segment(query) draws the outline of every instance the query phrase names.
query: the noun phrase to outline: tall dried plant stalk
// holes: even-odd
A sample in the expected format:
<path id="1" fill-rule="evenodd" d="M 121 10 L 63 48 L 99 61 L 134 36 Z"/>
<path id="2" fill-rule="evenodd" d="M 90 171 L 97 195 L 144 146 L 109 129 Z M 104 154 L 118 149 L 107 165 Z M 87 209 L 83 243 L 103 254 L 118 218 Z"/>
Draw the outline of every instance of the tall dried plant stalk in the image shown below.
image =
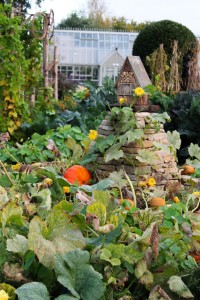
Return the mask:
<path id="1" fill-rule="evenodd" d="M 197 40 L 194 48 L 194 52 L 193 57 L 189 63 L 188 77 L 188 81 L 187 90 L 200 90 L 200 71 L 199 60 L 200 48 L 200 44 L 198 40 Z"/>
<path id="2" fill-rule="evenodd" d="M 171 92 L 172 93 L 178 93 L 180 90 L 180 78 L 179 73 L 178 60 L 180 56 L 180 52 L 178 55 L 178 41 L 174 40 L 172 56 L 172 58 L 170 62 L 171 67 L 170 68 L 169 83 L 168 81 L 167 87 L 167 91 Z"/>
<path id="3" fill-rule="evenodd" d="M 160 47 L 153 52 L 148 58 L 147 56 L 147 63 L 149 66 L 151 74 L 151 79 L 153 84 L 162 91 L 166 91 L 167 84 L 166 81 L 165 73 L 167 64 L 167 55 L 164 49 L 164 48 L 163 44 L 160 44 Z"/>

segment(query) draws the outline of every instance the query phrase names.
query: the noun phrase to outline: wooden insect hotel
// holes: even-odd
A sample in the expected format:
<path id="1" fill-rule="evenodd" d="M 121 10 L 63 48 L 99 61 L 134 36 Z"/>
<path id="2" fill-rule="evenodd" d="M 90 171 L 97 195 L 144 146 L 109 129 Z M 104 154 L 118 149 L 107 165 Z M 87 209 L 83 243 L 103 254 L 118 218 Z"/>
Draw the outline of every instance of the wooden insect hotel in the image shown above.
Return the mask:
<path id="1" fill-rule="evenodd" d="M 147 73 L 139 56 L 127 56 L 125 60 L 118 78 L 117 83 L 116 81 L 117 95 L 118 99 L 122 97 L 123 98 L 125 97 L 129 104 L 132 100 L 133 94 L 133 90 L 138 87 L 142 87 L 142 88 L 150 84 L 151 84 L 151 82 Z M 144 97 L 140 97 L 139 101 L 141 102 L 135 104 L 148 105 L 149 105 L 149 103 L 147 95 L 144 95 Z"/>

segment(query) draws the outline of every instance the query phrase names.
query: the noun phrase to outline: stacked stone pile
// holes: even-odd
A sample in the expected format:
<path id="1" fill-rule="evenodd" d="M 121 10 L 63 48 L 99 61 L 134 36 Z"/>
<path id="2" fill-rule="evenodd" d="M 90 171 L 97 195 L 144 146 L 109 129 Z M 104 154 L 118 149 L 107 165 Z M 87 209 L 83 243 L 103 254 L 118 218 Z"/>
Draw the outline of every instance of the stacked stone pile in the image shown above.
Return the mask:
<path id="1" fill-rule="evenodd" d="M 169 143 L 167 137 L 167 135 L 161 123 L 158 132 L 154 127 L 153 123 L 149 123 L 149 118 L 152 113 L 146 112 L 135 112 L 136 124 L 137 128 L 144 129 L 144 136 L 140 142 L 136 142 L 134 141 L 126 145 L 121 148 L 125 154 L 128 154 L 131 159 L 131 162 L 126 160 L 125 158 L 121 158 L 118 160 L 113 160 L 106 163 L 103 157 L 99 156 L 97 160 L 98 167 L 96 171 L 98 176 L 102 179 L 109 176 L 110 172 L 117 171 L 124 169 L 131 180 L 136 182 L 136 186 L 138 181 L 144 179 L 144 177 L 148 178 L 152 177 L 156 178 L 157 186 L 164 187 L 165 184 L 171 182 L 177 182 L 179 177 L 177 165 L 175 156 L 168 151 L 166 153 L 165 151 L 156 149 L 153 143 L 156 142 L 166 145 Z M 111 134 L 115 134 L 114 126 L 109 119 L 109 114 L 102 122 L 98 129 L 98 134 L 105 137 Z M 141 149 L 146 149 L 152 151 L 157 157 L 151 165 L 147 163 L 142 163 L 136 159 L 136 157 Z"/>

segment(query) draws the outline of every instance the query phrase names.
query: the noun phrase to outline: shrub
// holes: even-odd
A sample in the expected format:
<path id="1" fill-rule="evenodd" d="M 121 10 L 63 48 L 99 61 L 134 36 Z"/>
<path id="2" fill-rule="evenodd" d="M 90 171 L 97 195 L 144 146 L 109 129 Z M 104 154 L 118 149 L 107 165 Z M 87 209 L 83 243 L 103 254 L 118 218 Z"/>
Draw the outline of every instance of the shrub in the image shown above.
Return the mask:
<path id="1" fill-rule="evenodd" d="M 168 112 L 171 118 L 171 122 L 165 125 L 165 129 L 170 131 L 177 130 L 180 134 L 182 143 L 181 144 L 181 148 L 178 152 L 179 162 L 184 163 L 186 158 L 188 157 L 188 153 L 187 148 L 192 143 L 200 145 L 199 123 L 200 113 L 200 91 L 189 91 L 187 92 L 181 92 L 175 96 L 174 101 L 174 105 Z"/>
<path id="2" fill-rule="evenodd" d="M 196 42 L 195 35 L 186 27 L 180 24 L 173 21 L 167 20 L 161 20 L 163 21 L 154 22 L 146 26 L 139 34 L 134 42 L 132 54 L 135 56 L 140 56 L 141 59 L 148 73 L 149 73 L 149 68 L 146 61 L 146 57 L 150 55 L 157 49 L 158 49 L 160 44 L 164 44 L 164 48 L 168 58 L 168 65 L 170 65 L 170 61 L 172 56 L 172 51 L 174 40 L 178 40 L 178 48 L 180 56 L 179 61 L 179 68 L 182 80 L 182 88 L 185 89 L 187 85 L 188 69 L 188 62 L 193 55 L 193 49 Z"/>

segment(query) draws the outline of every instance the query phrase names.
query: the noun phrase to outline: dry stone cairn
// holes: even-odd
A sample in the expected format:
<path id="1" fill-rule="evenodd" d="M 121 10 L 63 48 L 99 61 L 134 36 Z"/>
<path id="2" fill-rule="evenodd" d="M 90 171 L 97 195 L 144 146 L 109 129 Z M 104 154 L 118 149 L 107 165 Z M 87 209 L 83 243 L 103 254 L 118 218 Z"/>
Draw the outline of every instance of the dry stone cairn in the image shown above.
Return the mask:
<path id="1" fill-rule="evenodd" d="M 141 141 L 137 142 L 134 141 L 128 144 L 121 147 L 125 155 L 127 154 L 132 157 L 131 161 L 135 163 L 131 163 L 124 158 L 121 158 L 117 160 L 113 160 L 106 163 L 102 155 L 97 158 L 98 167 L 96 171 L 98 176 L 102 179 L 108 177 L 111 172 L 118 171 L 124 169 L 129 177 L 135 184 L 137 186 L 138 181 L 144 179 L 144 177 L 148 178 L 153 177 L 156 179 L 157 185 L 162 188 L 164 187 L 166 183 L 178 181 L 178 170 L 176 162 L 176 158 L 173 153 L 159 149 L 155 149 L 154 142 L 157 142 L 164 145 L 168 145 L 168 141 L 167 134 L 164 129 L 161 123 L 158 131 L 155 127 L 153 123 L 149 123 L 150 112 L 135 112 L 136 122 L 136 127 L 144 130 L 144 136 Z M 109 119 L 109 115 L 102 121 L 102 122 L 98 129 L 98 134 L 105 137 L 111 134 L 115 134 L 114 126 Z M 153 152 L 156 156 L 156 160 L 154 160 L 153 164 L 143 163 L 137 160 L 137 155 L 141 149 L 146 149 Z"/>

